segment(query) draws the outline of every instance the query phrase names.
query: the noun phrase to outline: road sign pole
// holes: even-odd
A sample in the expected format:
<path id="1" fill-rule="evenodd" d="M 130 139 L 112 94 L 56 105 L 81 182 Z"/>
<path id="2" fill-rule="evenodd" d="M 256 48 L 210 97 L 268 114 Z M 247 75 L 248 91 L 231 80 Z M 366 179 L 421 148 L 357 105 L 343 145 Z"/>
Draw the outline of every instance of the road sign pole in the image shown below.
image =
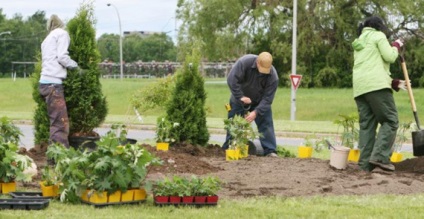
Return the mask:
<path id="1" fill-rule="evenodd" d="M 293 26 L 292 35 L 293 33 L 292 40 L 292 69 L 291 73 L 292 75 L 296 75 L 297 49 L 297 4 L 297 0 L 293 0 Z M 291 121 L 295 121 L 296 105 L 296 89 L 292 82 L 291 91 Z"/>

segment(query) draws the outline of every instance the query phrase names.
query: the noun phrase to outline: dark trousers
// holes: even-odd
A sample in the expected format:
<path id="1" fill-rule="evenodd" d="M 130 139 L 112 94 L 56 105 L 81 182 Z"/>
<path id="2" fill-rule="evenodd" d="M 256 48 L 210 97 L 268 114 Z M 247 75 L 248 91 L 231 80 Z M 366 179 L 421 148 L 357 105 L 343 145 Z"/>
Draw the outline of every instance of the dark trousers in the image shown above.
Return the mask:
<path id="1" fill-rule="evenodd" d="M 259 138 L 264 151 L 264 155 L 271 153 L 276 153 L 276 140 L 272 115 L 272 109 L 266 112 L 262 115 L 257 114 L 255 121 L 258 128 L 258 132 L 263 135 Z M 232 118 L 236 115 L 244 116 L 247 111 L 252 112 L 256 106 L 252 106 L 247 110 L 240 104 L 230 101 L 231 109 L 228 114 L 228 118 Z M 229 149 L 229 143 L 231 136 L 227 131 L 226 139 L 222 147 L 224 149 Z"/>
<path id="2" fill-rule="evenodd" d="M 358 164 L 363 170 L 370 171 L 375 167 L 369 163 L 370 160 L 377 161 L 384 163 L 390 163 L 390 159 L 391 149 L 395 140 L 398 127 L 398 115 L 392 92 L 390 89 L 384 89 L 364 94 L 355 98 L 359 114 L 359 125 L 360 125 L 358 146 L 360 150 L 360 156 Z M 377 134 L 377 128 L 380 123 L 380 127 Z"/>
<path id="3" fill-rule="evenodd" d="M 69 148 L 69 142 L 68 138 L 69 132 L 69 123 L 67 109 L 65 101 L 64 94 L 63 85 L 59 84 L 39 84 L 39 92 L 45 101 L 47 106 L 47 110 L 50 122 L 50 134 L 49 143 L 60 143 Z"/>

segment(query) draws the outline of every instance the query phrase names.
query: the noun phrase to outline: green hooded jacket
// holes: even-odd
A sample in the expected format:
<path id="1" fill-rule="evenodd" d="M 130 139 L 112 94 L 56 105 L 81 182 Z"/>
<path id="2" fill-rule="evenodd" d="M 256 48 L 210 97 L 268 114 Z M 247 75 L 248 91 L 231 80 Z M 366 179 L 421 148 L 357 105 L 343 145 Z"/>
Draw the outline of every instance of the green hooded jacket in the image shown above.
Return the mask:
<path id="1" fill-rule="evenodd" d="M 373 28 L 365 27 L 363 30 L 361 35 L 352 44 L 354 51 L 353 81 L 353 89 L 354 97 L 357 97 L 363 94 L 378 90 L 389 88 L 390 90 L 392 80 L 390 70 L 390 64 L 395 62 L 398 56 L 398 52 L 397 48 L 390 45 L 384 33 Z"/>

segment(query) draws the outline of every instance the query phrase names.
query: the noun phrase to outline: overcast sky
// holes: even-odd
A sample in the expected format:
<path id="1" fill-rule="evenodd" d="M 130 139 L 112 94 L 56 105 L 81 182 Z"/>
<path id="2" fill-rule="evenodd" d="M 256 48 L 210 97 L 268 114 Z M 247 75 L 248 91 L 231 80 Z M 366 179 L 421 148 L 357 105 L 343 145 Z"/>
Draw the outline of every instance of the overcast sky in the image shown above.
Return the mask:
<path id="1" fill-rule="evenodd" d="M 175 11 L 178 0 L 97 0 L 94 2 L 95 10 L 95 15 L 97 19 L 96 30 L 98 37 L 104 33 L 119 33 L 119 21 L 117 13 L 113 5 L 115 6 L 119 13 L 121 22 L 122 31 L 143 31 L 168 32 L 167 34 L 174 39 L 175 35 Z M 65 22 L 75 16 L 76 12 L 83 0 L 1 0 L 0 7 L 8 19 L 12 18 L 16 14 L 21 14 L 25 19 L 29 16 L 33 15 L 37 10 L 45 11 L 47 19 L 51 14 L 56 14 Z M 110 2 L 112 6 L 106 6 Z"/>

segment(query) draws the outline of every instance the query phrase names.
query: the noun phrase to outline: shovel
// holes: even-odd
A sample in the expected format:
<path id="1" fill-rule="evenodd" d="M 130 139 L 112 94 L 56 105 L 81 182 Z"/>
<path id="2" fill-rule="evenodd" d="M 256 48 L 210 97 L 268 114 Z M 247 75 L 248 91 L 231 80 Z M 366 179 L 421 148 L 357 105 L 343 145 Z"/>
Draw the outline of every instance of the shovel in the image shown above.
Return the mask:
<path id="1" fill-rule="evenodd" d="M 407 89 L 411 103 L 411 106 L 418 130 L 419 131 L 413 131 L 412 134 L 413 154 L 415 156 L 423 156 L 424 154 L 424 130 L 421 130 L 419 120 L 418 118 L 416 106 L 408 74 L 404 57 L 401 55 L 400 57 L 402 70 L 403 72 Z"/>

